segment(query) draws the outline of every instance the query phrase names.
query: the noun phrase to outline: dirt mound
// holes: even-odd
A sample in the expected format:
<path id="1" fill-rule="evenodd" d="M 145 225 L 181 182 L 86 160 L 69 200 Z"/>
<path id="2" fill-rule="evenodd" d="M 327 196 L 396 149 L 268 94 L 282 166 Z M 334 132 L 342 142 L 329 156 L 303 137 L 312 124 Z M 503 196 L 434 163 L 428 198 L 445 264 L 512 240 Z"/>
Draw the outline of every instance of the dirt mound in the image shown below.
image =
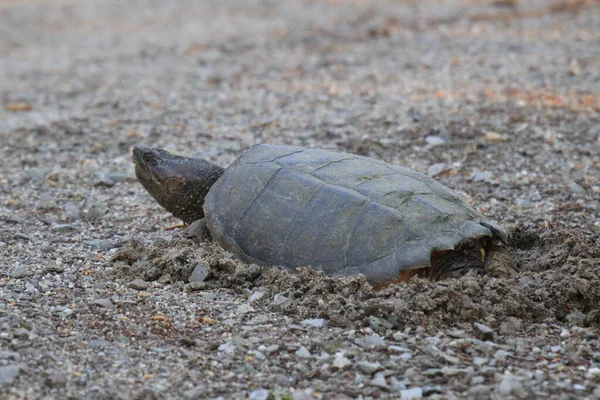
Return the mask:
<path id="1" fill-rule="evenodd" d="M 408 283 L 390 286 L 380 291 L 375 291 L 362 276 L 339 278 L 326 277 L 322 272 L 303 267 L 296 273 L 275 268 L 265 268 L 244 263 L 212 243 L 205 242 L 200 245 L 188 239 L 177 238 L 157 245 L 144 245 L 139 242 L 131 242 L 112 259 L 119 274 L 140 276 L 147 280 L 186 281 L 196 266 L 201 265 L 210 269 L 205 282 L 195 283 L 194 289 L 214 289 L 226 287 L 241 293 L 260 290 L 269 294 L 262 299 L 271 310 L 307 317 L 321 317 L 329 319 L 335 325 L 351 327 L 370 326 L 375 329 L 397 328 L 419 325 L 430 331 L 449 326 L 464 327 L 475 322 L 482 322 L 507 334 L 520 331 L 525 323 L 562 322 L 573 325 L 592 325 L 600 323 L 600 250 L 592 235 L 567 229 L 525 225 L 512 228 L 510 249 L 519 271 L 516 277 L 502 279 L 469 274 L 460 279 L 451 279 L 436 283 L 417 278 Z"/>

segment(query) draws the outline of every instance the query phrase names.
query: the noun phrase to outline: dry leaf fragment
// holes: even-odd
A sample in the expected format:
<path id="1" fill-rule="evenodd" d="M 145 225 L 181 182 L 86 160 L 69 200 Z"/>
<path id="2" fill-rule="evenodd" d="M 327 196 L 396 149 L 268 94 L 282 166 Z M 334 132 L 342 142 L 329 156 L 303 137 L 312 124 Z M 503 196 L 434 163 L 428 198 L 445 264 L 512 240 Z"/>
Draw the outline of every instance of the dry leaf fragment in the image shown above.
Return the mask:
<path id="1" fill-rule="evenodd" d="M 27 103 L 23 102 L 15 102 L 11 103 L 7 103 L 6 108 L 8 111 L 19 112 L 29 111 L 33 110 L 33 107 Z"/>
<path id="2" fill-rule="evenodd" d="M 499 143 L 505 141 L 506 139 L 505 135 L 502 134 L 497 132 L 491 131 L 486 131 L 484 137 L 485 141 L 492 143 Z"/>

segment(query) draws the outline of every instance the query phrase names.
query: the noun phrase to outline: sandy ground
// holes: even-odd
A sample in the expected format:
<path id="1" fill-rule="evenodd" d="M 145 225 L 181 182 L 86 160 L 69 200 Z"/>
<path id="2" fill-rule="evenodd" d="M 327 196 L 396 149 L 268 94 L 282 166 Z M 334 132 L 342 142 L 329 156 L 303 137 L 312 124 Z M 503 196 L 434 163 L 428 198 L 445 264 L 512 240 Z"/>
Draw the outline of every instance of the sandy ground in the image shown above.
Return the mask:
<path id="1" fill-rule="evenodd" d="M 600 3 L 596 1 L 281 1 L 200 2 L 196 1 L 21 1 L 0 2 L 0 398 L 157 399 L 168 398 L 335 399 L 358 398 L 600 398 Z M 196 243 L 186 230 L 166 228 L 179 222 L 158 206 L 135 180 L 130 149 L 139 143 L 228 165 L 250 145 L 261 142 L 331 148 L 370 156 L 429 174 L 462 193 L 477 209 L 506 226 L 511 233 L 510 250 L 518 265 L 518 276 L 504 279 L 476 276 L 436 283 L 418 280 L 375 292 L 361 276 L 334 280 L 310 269 L 293 273 L 246 264 L 211 243 Z"/>

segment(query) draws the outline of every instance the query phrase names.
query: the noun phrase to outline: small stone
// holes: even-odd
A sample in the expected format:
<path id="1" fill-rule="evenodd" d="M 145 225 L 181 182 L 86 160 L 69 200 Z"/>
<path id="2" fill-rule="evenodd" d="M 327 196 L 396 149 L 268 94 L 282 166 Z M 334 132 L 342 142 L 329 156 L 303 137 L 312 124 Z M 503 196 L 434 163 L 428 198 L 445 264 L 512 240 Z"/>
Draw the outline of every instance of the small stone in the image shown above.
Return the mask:
<path id="1" fill-rule="evenodd" d="M 193 269 L 192 273 L 188 279 L 189 282 L 204 282 L 208 275 L 210 271 L 210 268 L 206 265 L 197 261 L 193 261 L 192 265 L 193 265 L 194 269 Z"/>
<path id="2" fill-rule="evenodd" d="M 70 232 L 75 230 L 74 226 L 70 224 L 53 224 L 50 229 L 52 232 L 57 233 L 63 233 Z"/>
<path id="3" fill-rule="evenodd" d="M 425 140 L 428 146 L 434 147 L 442 145 L 446 143 L 446 140 L 443 138 L 439 136 L 427 136 Z"/>
<path id="4" fill-rule="evenodd" d="M 265 389 L 258 389 L 251 392 L 250 391 L 249 399 L 252 400 L 267 400 L 269 396 L 269 391 Z"/>
<path id="5" fill-rule="evenodd" d="M 460 361 L 461 360 L 457 357 L 444 353 L 440 353 L 440 358 L 446 362 L 450 364 L 457 365 Z"/>
<path id="6" fill-rule="evenodd" d="M 66 386 L 68 380 L 67 375 L 63 372 L 58 372 L 54 373 L 48 377 L 48 385 L 51 387 L 56 387 L 54 388 L 62 387 Z"/>
<path id="7" fill-rule="evenodd" d="M 586 193 L 586 189 L 574 182 L 570 182 L 572 183 L 569 183 L 569 190 L 574 194 L 584 194 Z"/>
<path id="8" fill-rule="evenodd" d="M 388 347 L 388 352 L 393 353 L 411 353 L 412 351 L 408 348 L 403 347 L 394 345 L 392 345 Z"/>
<path id="9" fill-rule="evenodd" d="M 574 326 L 582 327 L 585 326 L 586 316 L 586 315 L 580 312 L 570 312 L 565 316 L 565 320 L 569 325 Z"/>
<path id="10" fill-rule="evenodd" d="M 191 282 L 187 285 L 187 289 L 190 291 L 198 291 L 202 290 L 206 288 L 206 283 L 204 282 Z"/>
<path id="11" fill-rule="evenodd" d="M 449 168 L 447 164 L 443 163 L 437 163 L 428 167 L 427 171 L 427 175 L 434 177 L 448 170 Z"/>
<path id="12" fill-rule="evenodd" d="M 7 385 L 12 383 L 16 379 L 20 372 L 20 368 L 16 365 L 7 365 L 5 366 L 0 366 L 0 385 Z"/>
<path id="13" fill-rule="evenodd" d="M 181 233 L 183 237 L 191 239 L 195 242 L 200 243 L 209 239 L 210 237 L 210 232 L 208 228 L 204 219 L 200 219 L 193 222 L 187 228 L 183 229 Z"/>
<path id="14" fill-rule="evenodd" d="M 285 309 L 291 302 L 285 295 L 281 294 L 275 294 L 272 301 L 271 306 L 274 312 L 275 311 L 284 311 Z"/>
<path id="15" fill-rule="evenodd" d="M 506 351 L 501 349 L 497 351 L 494 354 L 493 358 L 497 360 L 506 360 L 509 355 L 511 354 Z"/>
<path id="16" fill-rule="evenodd" d="M 93 203 L 88 209 L 84 216 L 84 220 L 89 221 L 91 221 L 99 219 L 104 215 L 106 214 L 108 210 L 106 206 L 100 203 Z"/>
<path id="17" fill-rule="evenodd" d="M 102 250 L 110 250 L 110 249 L 118 247 L 118 244 L 114 244 L 109 241 L 110 240 L 98 239 L 92 239 L 84 241 L 85 244 L 89 246 L 98 248 Z"/>
<path id="18" fill-rule="evenodd" d="M 236 347 L 233 345 L 229 343 L 223 343 L 225 344 L 221 344 L 218 348 L 218 351 L 225 352 L 223 353 L 230 354 L 234 354 Z"/>
<path id="19" fill-rule="evenodd" d="M 25 292 L 32 293 L 34 293 L 38 291 L 36 287 L 30 282 L 26 282 L 25 285 Z"/>
<path id="20" fill-rule="evenodd" d="M 14 239 L 23 240 L 31 240 L 31 236 L 28 235 L 22 232 L 15 232 L 13 236 Z"/>
<path id="21" fill-rule="evenodd" d="M 371 380 L 370 384 L 377 387 L 388 390 L 389 386 L 383 373 L 377 373 L 373 379 Z"/>
<path id="22" fill-rule="evenodd" d="M 371 375 L 382 368 L 381 364 L 377 362 L 359 361 L 356 366 L 366 374 Z"/>
<path id="23" fill-rule="evenodd" d="M 26 266 L 22 265 L 16 267 L 9 273 L 9 277 L 17 279 L 19 279 L 33 275 L 33 272 L 29 270 Z"/>
<path id="24" fill-rule="evenodd" d="M 193 388 L 184 392 L 183 395 L 184 400 L 196 400 L 204 397 L 205 392 L 206 393 L 207 389 L 205 386 L 201 385 Z"/>
<path id="25" fill-rule="evenodd" d="M 386 346 L 385 339 L 378 335 L 371 335 L 364 338 L 356 338 L 355 343 L 359 346 L 363 348 L 368 349 L 382 348 Z"/>
<path id="26" fill-rule="evenodd" d="M 111 187 L 115 185 L 115 183 L 111 178 L 108 172 L 104 171 L 101 171 L 96 174 L 96 177 L 94 181 L 94 185 L 96 186 L 100 186 Z"/>
<path id="27" fill-rule="evenodd" d="M 313 400 L 316 398 L 312 395 L 314 394 L 314 390 L 311 388 L 307 388 L 309 389 L 300 390 L 296 390 L 292 395 L 292 400 Z M 281 397 L 284 398 L 286 397 Z"/>
<path id="28" fill-rule="evenodd" d="M 266 294 L 266 292 L 262 291 L 257 291 L 253 293 L 252 294 L 248 299 L 248 303 L 252 304 L 261 300 Z"/>
<path id="29" fill-rule="evenodd" d="M 236 313 L 244 315 L 250 313 L 255 312 L 255 308 L 250 305 L 251 304 L 243 303 L 245 304 L 241 304 L 236 310 Z"/>
<path id="30" fill-rule="evenodd" d="M 317 328 L 321 328 L 325 325 L 326 321 L 325 319 L 319 318 L 317 319 L 308 319 L 301 321 L 301 325 L 305 326 L 309 326 Z"/>
<path id="31" fill-rule="evenodd" d="M 131 282 L 128 285 L 129 288 L 137 290 L 145 290 L 149 288 L 151 284 L 148 282 L 141 279 L 136 279 Z"/>
<path id="32" fill-rule="evenodd" d="M 447 377 L 460 375 L 465 374 L 469 374 L 471 371 L 467 369 L 456 368 L 450 367 L 442 367 L 441 370 L 442 375 Z"/>
<path id="33" fill-rule="evenodd" d="M 471 175 L 471 179 L 475 182 L 489 182 L 492 180 L 493 176 L 492 172 L 488 171 L 481 171 L 477 169 L 475 169 Z"/>
<path id="34" fill-rule="evenodd" d="M 506 372 L 501 382 L 497 388 L 497 392 L 502 395 L 510 395 L 516 393 L 523 392 L 523 386 L 519 378 L 512 374 L 508 372 Z"/>
<path id="35" fill-rule="evenodd" d="M 332 366 L 337 369 L 344 369 L 352 364 L 352 362 L 347 358 L 341 354 L 337 353 L 335 357 Z"/>
<path id="36" fill-rule="evenodd" d="M 19 328 L 14 331 L 13 336 L 20 339 L 28 339 L 31 333 L 30 331 L 24 328 Z"/>
<path id="37" fill-rule="evenodd" d="M 300 358 L 311 358 L 313 357 L 309 350 L 306 347 L 302 346 L 295 352 L 295 355 Z"/>
<path id="38" fill-rule="evenodd" d="M 91 305 L 96 305 L 105 308 L 112 308 L 114 305 L 111 299 L 105 298 L 101 299 L 97 299 L 90 302 L 88 303 Z"/>
<path id="39" fill-rule="evenodd" d="M 409 389 L 403 390 L 400 392 L 401 398 L 403 400 L 409 400 L 418 399 L 423 397 L 423 389 L 420 387 L 414 387 Z"/>
<path id="40" fill-rule="evenodd" d="M 474 357 L 472 363 L 477 366 L 481 366 L 487 364 L 489 361 L 489 359 L 481 357 Z"/>
<path id="41" fill-rule="evenodd" d="M 473 325 L 475 332 L 475 336 L 479 339 L 485 341 L 493 341 L 494 337 L 494 330 L 487 326 L 483 324 L 475 322 Z"/>

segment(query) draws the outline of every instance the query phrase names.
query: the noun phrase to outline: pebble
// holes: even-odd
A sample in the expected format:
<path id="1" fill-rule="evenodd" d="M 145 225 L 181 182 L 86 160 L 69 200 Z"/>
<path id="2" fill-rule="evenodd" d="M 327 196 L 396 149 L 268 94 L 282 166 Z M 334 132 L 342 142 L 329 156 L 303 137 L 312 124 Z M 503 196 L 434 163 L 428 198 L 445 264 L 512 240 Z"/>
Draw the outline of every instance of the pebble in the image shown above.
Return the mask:
<path id="1" fill-rule="evenodd" d="M 274 312 L 275 311 L 284 311 L 284 310 L 288 304 L 289 305 L 291 302 L 285 295 L 281 294 L 275 294 L 272 301 L 271 306 Z"/>
<path id="2" fill-rule="evenodd" d="M 248 303 L 252 304 L 257 302 L 261 300 L 266 294 L 266 292 L 262 291 L 257 291 L 253 293 L 252 294 L 248 299 Z"/>
<path id="3" fill-rule="evenodd" d="M 475 169 L 471 175 L 471 179 L 475 182 L 489 182 L 492 180 L 493 176 L 492 172 L 488 171 L 483 171 L 476 169 Z"/>
<path id="4" fill-rule="evenodd" d="M 310 388 L 302 390 L 296 390 L 292 395 L 292 400 L 314 400 L 316 396 L 313 396 L 314 392 L 314 390 Z"/>
<path id="5" fill-rule="evenodd" d="M 105 308 L 112 308 L 114 305 L 111 299 L 105 298 L 101 299 L 97 299 L 90 302 L 88 303 L 91 305 L 96 305 Z"/>
<path id="6" fill-rule="evenodd" d="M 425 140 L 428 146 L 434 147 L 442 145 L 446 143 L 446 140 L 443 138 L 439 136 L 427 136 Z"/>
<path id="7" fill-rule="evenodd" d="M 250 391 L 249 399 L 252 400 L 267 400 L 269 396 L 269 391 L 265 389 L 258 389 L 251 392 Z"/>
<path id="8" fill-rule="evenodd" d="M 340 369 L 344 369 L 352 364 L 352 362 L 347 358 L 341 354 L 337 353 L 332 364 L 334 368 Z"/>
<path id="9" fill-rule="evenodd" d="M 510 353 L 504 350 L 500 349 L 501 350 L 498 350 L 494 353 L 493 358 L 497 360 L 506 360 L 509 355 L 510 357 Z"/>
<path id="10" fill-rule="evenodd" d="M 256 311 L 254 307 L 249 304 L 245 303 L 243 304 L 242 304 L 236 309 L 236 313 L 238 314 L 242 314 L 242 315 L 254 312 Z"/>
<path id="11" fill-rule="evenodd" d="M 70 232 L 76 230 L 74 226 L 70 224 L 53 224 L 50 229 L 52 232 L 57 233 L 63 233 Z"/>
<path id="12" fill-rule="evenodd" d="M 18 279 L 26 277 L 34 275 L 33 274 L 33 272 L 29 270 L 26 266 L 22 265 L 16 267 L 9 273 L 9 277 L 13 278 Z"/>
<path id="13" fill-rule="evenodd" d="M 195 291 L 200 291 L 206 289 L 206 283 L 204 282 L 191 282 L 186 285 L 187 290 L 194 292 Z"/>
<path id="14" fill-rule="evenodd" d="M 585 194 L 587 190 L 575 182 L 571 182 L 568 186 L 569 186 L 569 190 L 574 194 Z"/>
<path id="15" fill-rule="evenodd" d="M 236 348 L 233 344 L 227 343 L 223 343 L 225 344 L 221 344 L 218 348 L 218 351 L 225 352 L 223 353 L 230 354 L 234 354 L 236 349 Z"/>
<path id="16" fill-rule="evenodd" d="M 473 324 L 475 335 L 478 339 L 485 341 L 493 341 L 494 337 L 494 330 L 491 328 L 483 324 L 477 322 Z"/>
<path id="17" fill-rule="evenodd" d="M 502 395 L 509 395 L 521 392 L 523 391 L 523 386 L 519 378 L 509 372 L 506 372 L 502 380 L 497 389 L 497 392 Z"/>
<path id="18" fill-rule="evenodd" d="M 0 384 L 2 385 L 6 385 L 10 384 L 16 379 L 20 372 L 20 368 L 16 365 L 8 365 L 4 366 L 0 366 Z"/>
<path id="19" fill-rule="evenodd" d="M 38 291 L 36 287 L 30 282 L 26 282 L 25 285 L 25 292 L 32 293 L 34 293 Z"/>
<path id="20" fill-rule="evenodd" d="M 108 240 L 102 239 L 90 239 L 90 240 L 83 241 L 86 245 L 104 250 L 110 250 L 110 249 L 118 247 L 119 246 L 112 243 Z"/>
<path id="21" fill-rule="evenodd" d="M 15 232 L 13 236 L 14 239 L 27 240 L 31 240 L 31 236 L 28 235 L 22 232 Z"/>
<path id="22" fill-rule="evenodd" d="M 400 392 L 401 398 L 403 400 L 408 400 L 419 399 L 423 397 L 423 389 L 420 387 L 414 387 L 409 389 L 403 390 Z"/>
<path id="23" fill-rule="evenodd" d="M 20 339 L 28 339 L 31 333 L 30 331 L 24 328 L 18 328 L 13 332 L 13 336 Z"/>
<path id="24" fill-rule="evenodd" d="M 461 360 L 457 357 L 444 353 L 440 353 L 440 358 L 446 362 L 450 364 L 458 364 L 460 361 Z"/>
<path id="25" fill-rule="evenodd" d="M 94 186 L 100 186 L 111 187 L 115 185 L 115 183 L 111 178 L 108 172 L 104 171 L 99 171 L 96 175 L 94 182 Z"/>
<path id="26" fill-rule="evenodd" d="M 371 380 L 370 384 L 377 387 L 385 389 L 389 389 L 389 386 L 383 373 L 377 373 L 373 379 Z"/>
<path id="27" fill-rule="evenodd" d="M 192 266 L 193 264 L 194 268 L 189 278 L 188 279 L 189 282 L 204 282 L 208 275 L 210 271 L 209 267 L 203 263 L 197 261 L 193 261 Z"/>
<path id="28" fill-rule="evenodd" d="M 321 328 L 325 325 L 326 321 L 325 319 L 319 318 L 317 319 L 306 319 L 302 321 L 301 320 L 301 325 L 305 326 L 309 326 L 317 328 Z"/>
<path id="29" fill-rule="evenodd" d="M 370 349 L 382 348 L 386 347 L 385 339 L 380 336 L 375 334 L 363 338 L 359 338 L 355 339 L 355 343 L 359 346 L 363 348 Z"/>
<path id="30" fill-rule="evenodd" d="M 443 376 L 455 376 L 465 374 L 470 374 L 473 372 L 469 369 L 465 369 L 449 367 L 444 367 L 440 369 Z"/>
<path id="31" fill-rule="evenodd" d="M 309 350 L 306 347 L 302 346 L 295 352 L 295 355 L 300 358 L 311 358 L 313 357 Z"/>
<path id="32" fill-rule="evenodd" d="M 428 167 L 427 171 L 427 175 L 434 177 L 448 170 L 449 168 L 447 164 L 443 163 L 437 163 Z"/>
<path id="33" fill-rule="evenodd" d="M 392 353 L 408 353 L 412 352 L 409 348 L 393 345 L 392 345 L 388 347 L 388 351 Z"/>
<path id="34" fill-rule="evenodd" d="M 582 327 L 585 326 L 586 316 L 586 315 L 580 312 L 570 312 L 572 313 L 568 313 L 565 317 L 565 320 L 569 325 L 574 326 Z"/>
<path id="35" fill-rule="evenodd" d="M 145 281 L 142 279 L 136 279 L 131 282 L 128 285 L 129 288 L 137 290 L 145 290 L 149 288 L 151 284 L 149 282 Z"/>
<path id="36" fill-rule="evenodd" d="M 359 361 L 356 365 L 361 370 L 366 374 L 371 375 L 382 368 L 381 364 L 378 362 Z"/>
<path id="37" fill-rule="evenodd" d="M 66 385 L 68 381 L 67 375 L 63 372 L 56 372 L 54 373 L 48 377 L 48 385 L 55 388 L 62 387 L 66 386 Z"/>

